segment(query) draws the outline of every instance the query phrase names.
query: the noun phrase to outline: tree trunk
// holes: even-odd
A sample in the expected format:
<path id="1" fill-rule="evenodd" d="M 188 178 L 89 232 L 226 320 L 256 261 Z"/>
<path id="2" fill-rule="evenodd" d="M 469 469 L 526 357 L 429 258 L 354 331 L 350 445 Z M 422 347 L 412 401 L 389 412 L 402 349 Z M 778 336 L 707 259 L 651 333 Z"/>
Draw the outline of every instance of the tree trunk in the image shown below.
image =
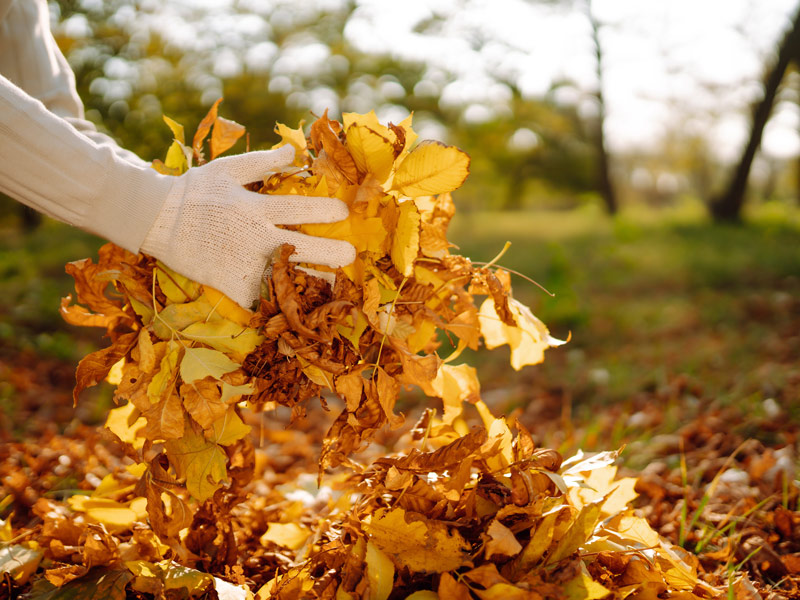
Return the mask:
<path id="1" fill-rule="evenodd" d="M 800 52 L 800 8 L 799 6 L 790 30 L 786 32 L 779 48 L 776 62 L 766 76 L 764 83 L 764 96 L 754 110 L 750 135 L 739 162 L 725 191 L 710 202 L 710 212 L 716 222 L 735 222 L 741 220 L 741 211 L 744 203 L 749 173 L 756 153 L 760 145 L 764 128 L 770 116 L 780 83 L 791 61 L 798 59 Z"/>
<path id="2" fill-rule="evenodd" d="M 618 210 L 618 206 L 615 188 L 611 176 L 610 157 L 607 148 L 604 130 L 604 126 L 606 118 L 606 109 L 603 90 L 603 54 L 599 36 L 600 23 L 596 20 L 592 11 L 591 0 L 587 0 L 586 5 L 587 15 L 590 23 L 596 62 L 597 88 L 596 97 L 598 104 L 598 112 L 593 139 L 595 147 L 597 162 L 597 186 L 605 205 L 607 212 L 613 216 Z"/>

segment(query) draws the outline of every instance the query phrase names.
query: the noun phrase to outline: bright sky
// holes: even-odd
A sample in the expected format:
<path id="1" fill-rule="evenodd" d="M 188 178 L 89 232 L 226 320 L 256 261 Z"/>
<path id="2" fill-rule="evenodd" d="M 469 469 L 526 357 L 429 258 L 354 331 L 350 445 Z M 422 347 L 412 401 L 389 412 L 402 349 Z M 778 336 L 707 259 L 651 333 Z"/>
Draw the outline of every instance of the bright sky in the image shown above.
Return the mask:
<path id="1" fill-rule="evenodd" d="M 601 41 L 605 55 L 606 133 L 613 150 L 649 147 L 650 141 L 678 128 L 708 136 L 718 155 L 730 161 L 737 157 L 748 130 L 747 104 L 760 97 L 763 66 L 789 22 L 797 0 L 593 0 L 595 14 L 602 24 Z M 414 91 L 440 97 L 442 105 L 465 107 L 464 118 L 477 122 L 505 109 L 511 91 L 494 76 L 514 81 L 523 92 L 532 97 L 544 95 L 556 80 L 573 80 L 577 86 L 560 88 L 555 98 L 588 113 L 597 110 L 589 94 L 597 83 L 588 21 L 581 9 L 586 0 L 558 1 L 504 0 L 357 0 L 357 9 L 345 32 L 350 41 L 365 52 L 383 52 L 428 63 L 426 78 Z M 119 19 L 137 27 L 151 27 L 185 50 L 215 51 L 212 71 L 198 72 L 198 88 L 206 90 L 212 100 L 220 94 L 218 77 L 237 74 L 243 67 L 270 72 L 270 85 L 278 91 L 291 89 L 293 78 L 336 67 L 326 45 L 306 39 L 280 50 L 272 41 L 269 20 L 304 24 L 315 18 L 317 8 L 337 8 L 346 0 L 237 0 L 238 14 L 232 14 L 233 0 L 141 0 L 138 15 L 131 6 L 119 10 Z M 765 154 L 779 159 L 800 155 L 800 114 L 796 97 L 779 104 L 762 140 Z M 322 87 L 309 93 L 294 92 L 289 101 L 319 113 L 338 102 L 333 91 Z M 369 91 L 357 81 L 346 104 L 350 110 L 375 108 Z M 398 92 L 388 80 L 381 91 L 396 104 L 389 109 L 402 112 L 402 87 Z M 445 16 L 434 33 L 414 32 L 419 23 L 434 16 Z M 103 0 L 81 0 L 83 6 Z M 383 114 L 396 120 L 405 115 Z"/>
<path id="2" fill-rule="evenodd" d="M 642 146 L 677 125 L 709 134 L 723 158 L 736 157 L 747 131 L 748 118 L 736 110 L 759 97 L 763 60 L 781 35 L 796 4 L 794 0 L 671 0 L 664 2 L 636 0 L 594 0 L 595 15 L 604 25 L 600 33 L 606 64 L 604 88 L 608 110 L 607 134 L 614 149 Z M 519 0 L 405 0 L 400 4 L 379 0 L 360 0 L 357 17 L 348 28 L 348 37 L 366 51 L 387 51 L 400 56 L 429 60 L 435 78 L 436 68 L 457 72 L 459 79 L 441 89 L 443 103 L 480 102 L 484 104 L 502 103 L 505 91 L 491 79 L 494 72 L 513 77 L 525 94 L 542 95 L 556 79 L 572 79 L 584 90 L 591 90 L 596 81 L 588 21 L 579 9 L 567 10 Z M 770 155 L 783 158 L 800 153 L 799 121 L 796 103 L 782 103 L 764 137 L 763 148 Z M 437 38 L 412 32 L 416 22 L 436 14 L 451 14 Z M 594 110 L 586 96 L 565 90 L 558 99 L 576 103 L 585 110 Z M 476 38 L 487 40 L 479 52 L 469 43 Z M 481 111 L 472 111 L 480 119 Z"/>

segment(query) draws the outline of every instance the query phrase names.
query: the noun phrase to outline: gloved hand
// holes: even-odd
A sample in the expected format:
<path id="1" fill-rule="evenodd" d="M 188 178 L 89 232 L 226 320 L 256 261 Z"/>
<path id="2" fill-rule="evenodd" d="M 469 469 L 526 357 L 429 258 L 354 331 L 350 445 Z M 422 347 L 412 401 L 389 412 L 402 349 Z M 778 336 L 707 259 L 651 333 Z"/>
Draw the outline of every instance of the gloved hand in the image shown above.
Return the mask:
<path id="1" fill-rule="evenodd" d="M 347 218 L 348 208 L 339 200 L 330 198 L 257 194 L 242 187 L 290 164 L 294 155 L 294 149 L 288 145 L 276 150 L 254 152 L 218 159 L 190 170 L 175 181 L 159 214 L 141 246 L 141 251 L 154 256 L 176 271 L 196 281 L 216 288 L 245 308 L 249 308 L 259 295 L 261 278 L 274 251 L 285 242 L 295 247 L 293 261 L 324 265 L 335 268 L 349 264 L 355 259 L 355 248 L 347 242 L 316 237 L 281 229 L 275 226 L 334 222 Z"/>

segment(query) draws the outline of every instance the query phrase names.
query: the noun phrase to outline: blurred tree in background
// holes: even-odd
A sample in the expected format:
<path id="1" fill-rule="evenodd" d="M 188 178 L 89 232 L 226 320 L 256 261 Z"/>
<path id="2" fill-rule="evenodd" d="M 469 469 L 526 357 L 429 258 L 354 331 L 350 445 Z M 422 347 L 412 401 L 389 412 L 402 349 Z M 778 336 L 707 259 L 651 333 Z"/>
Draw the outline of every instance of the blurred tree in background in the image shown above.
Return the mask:
<path id="1" fill-rule="evenodd" d="M 652 35 L 642 22 L 615 15 L 611 3 L 588 0 L 504 0 L 501 5 L 478 0 L 445 1 L 417 12 L 368 0 L 310 0 L 302 4 L 285 0 L 241 0 L 226 2 L 159 2 L 155 0 L 57 0 L 50 3 L 54 33 L 73 68 L 89 119 L 146 160 L 162 156 L 171 136 L 161 117 L 167 114 L 192 130 L 215 99 L 223 96 L 222 114 L 247 125 L 251 148 L 265 148 L 275 142 L 274 123 L 309 122 L 327 108 L 333 117 L 344 111 L 366 112 L 374 109 L 382 120 L 398 122 L 413 110 L 416 128 L 424 136 L 463 146 L 473 157 L 473 173 L 458 198 L 463 209 L 569 208 L 589 202 L 604 206 L 609 213 L 634 204 L 664 206 L 689 198 L 711 205 L 717 215 L 726 204 L 719 192 L 733 176 L 740 210 L 747 177 L 761 196 L 787 199 L 796 196 L 796 155 L 777 158 L 758 152 L 760 138 L 720 146 L 710 133 L 710 124 L 746 119 L 746 108 L 766 96 L 782 107 L 778 120 L 797 113 L 797 99 L 787 98 L 799 81 L 794 71 L 780 85 L 745 79 L 726 84 L 694 82 L 711 100 L 705 115 L 679 97 L 659 99 L 670 108 L 659 133 L 635 145 L 620 144 L 609 133 L 609 119 L 616 128 L 628 118 L 619 105 L 620 68 L 635 56 L 620 50 L 619 38 Z M 775 62 L 768 43 L 751 52 L 753 60 L 763 65 Z M 568 49 L 578 52 L 560 71 L 548 67 Z M 527 40 L 545 33 L 554 30 L 536 49 Z M 627 79 L 649 75 L 628 69 Z M 763 131 L 770 111 L 756 123 Z M 740 145 L 745 155 L 734 170 Z M 774 39 L 773 51 L 789 34 Z M 667 50 L 681 55 L 681 46 Z M 244 140 L 233 151 L 246 149 Z"/>

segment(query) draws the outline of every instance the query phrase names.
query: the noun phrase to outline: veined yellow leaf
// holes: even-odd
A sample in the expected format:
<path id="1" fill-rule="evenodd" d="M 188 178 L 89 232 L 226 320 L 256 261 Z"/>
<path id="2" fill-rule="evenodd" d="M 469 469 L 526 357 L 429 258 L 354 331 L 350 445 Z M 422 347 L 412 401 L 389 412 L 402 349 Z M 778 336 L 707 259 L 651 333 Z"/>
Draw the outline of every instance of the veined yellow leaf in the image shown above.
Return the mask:
<path id="1" fill-rule="evenodd" d="M 394 140 L 394 136 L 388 127 L 380 123 L 376 114 L 373 110 L 365 114 L 353 113 L 342 113 L 342 123 L 343 127 L 346 132 L 353 126 L 359 126 L 371 129 L 376 133 L 385 139 Z"/>
<path id="2" fill-rule="evenodd" d="M 399 203 L 398 222 L 392 238 L 391 257 L 394 264 L 403 276 L 411 276 L 414 271 L 414 263 L 419 251 L 419 239 L 420 215 L 414 203 L 409 201 Z"/>
<path id="3" fill-rule="evenodd" d="M 264 339 L 257 331 L 249 327 L 245 327 L 226 319 L 221 319 L 205 322 L 196 322 L 184 329 L 181 334 L 188 339 L 205 344 L 223 352 L 232 353 L 234 358 L 242 360 L 258 346 Z"/>
<path id="4" fill-rule="evenodd" d="M 225 446 L 232 444 L 236 441 L 245 437 L 251 431 L 251 427 L 245 424 L 236 412 L 234 408 L 230 407 L 224 416 L 212 423 L 213 435 L 213 441 L 220 445 Z"/>
<path id="5" fill-rule="evenodd" d="M 392 188 L 407 196 L 412 197 L 438 194 L 452 191 L 460 187 L 468 175 L 470 160 L 469 156 L 455 146 L 447 146 L 439 142 L 427 140 L 422 142 L 406 156 L 397 169 L 393 179 Z"/>
<path id="6" fill-rule="evenodd" d="M 241 367 L 241 364 L 235 362 L 218 350 L 196 347 L 198 348 L 186 348 L 183 358 L 180 365 L 180 371 L 181 377 L 185 383 L 191 383 L 209 376 L 219 379 L 223 375 Z"/>
<path id="7" fill-rule="evenodd" d="M 176 440 L 166 440 L 165 446 L 170 462 L 174 467 L 179 478 L 185 478 L 187 489 L 200 503 L 211 497 L 221 484 L 228 481 L 226 466 L 228 458 L 219 445 L 212 441 L 206 439 L 191 428 L 187 427 L 183 437 Z"/>
<path id="8" fill-rule="evenodd" d="M 364 524 L 364 528 L 373 543 L 381 550 L 399 567 L 406 567 L 416 572 L 437 573 L 454 570 L 467 563 L 469 559 L 470 546 L 457 531 L 448 529 L 441 521 L 423 519 L 406 523 L 404 510 L 400 508 L 389 510 L 378 510 L 372 517 L 369 522 Z"/>
<path id="9" fill-rule="evenodd" d="M 184 303 L 195 300 L 199 295 L 202 286 L 171 269 L 159 261 L 154 269 L 155 274 L 160 288 L 167 298 L 170 303 Z"/>
<path id="10" fill-rule="evenodd" d="M 478 316 L 482 335 L 488 349 L 492 349 L 507 343 L 511 349 L 511 366 L 516 370 L 520 370 L 523 366 L 541 363 L 544 359 L 544 349 L 561 345 L 565 342 L 552 337 L 544 324 L 531 313 L 530 309 L 513 298 L 509 299 L 509 307 L 519 326 L 512 327 L 502 322 L 498 316 L 492 298 L 487 298 L 481 305 Z"/>
<path id="11" fill-rule="evenodd" d="M 394 163 L 393 145 L 388 139 L 370 127 L 363 125 L 353 124 L 347 130 L 347 147 L 360 172 L 371 173 L 380 184 L 388 178 Z"/>

